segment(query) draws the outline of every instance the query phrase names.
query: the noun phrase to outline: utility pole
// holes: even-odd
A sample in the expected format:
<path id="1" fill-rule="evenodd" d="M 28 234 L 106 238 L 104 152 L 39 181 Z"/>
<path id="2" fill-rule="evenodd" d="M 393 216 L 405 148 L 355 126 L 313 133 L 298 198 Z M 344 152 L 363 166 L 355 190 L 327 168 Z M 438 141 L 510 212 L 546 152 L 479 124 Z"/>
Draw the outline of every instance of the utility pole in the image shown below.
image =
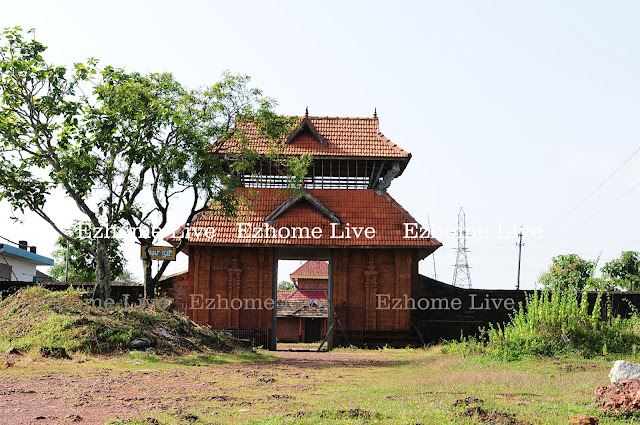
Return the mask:
<path id="1" fill-rule="evenodd" d="M 434 274 L 434 280 L 437 280 L 436 264 L 435 259 L 435 252 L 431 254 L 433 260 Z M 429 232 L 430 237 L 434 237 L 433 236 L 431 229 L 429 216 L 427 214 L 427 217 Z"/>
<path id="2" fill-rule="evenodd" d="M 519 290 L 520 288 L 520 278 L 521 264 L 521 260 L 522 246 L 524 245 L 522 242 L 523 233 L 522 235 L 522 229 L 521 229 L 518 235 L 519 239 L 519 241 L 517 244 L 519 248 L 518 265 L 517 282 L 516 289 Z"/>

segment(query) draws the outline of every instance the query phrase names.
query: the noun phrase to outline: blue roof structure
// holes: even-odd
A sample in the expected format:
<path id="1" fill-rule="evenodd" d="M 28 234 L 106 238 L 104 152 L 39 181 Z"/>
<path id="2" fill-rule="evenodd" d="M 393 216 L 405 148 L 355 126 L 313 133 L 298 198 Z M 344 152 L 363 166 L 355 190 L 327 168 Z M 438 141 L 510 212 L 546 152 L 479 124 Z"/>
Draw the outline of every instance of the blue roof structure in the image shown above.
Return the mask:
<path id="1" fill-rule="evenodd" d="M 37 265 L 35 266 L 42 265 L 51 266 L 54 264 L 54 260 L 50 258 L 33 253 L 29 251 L 5 244 L 0 244 L 0 253 L 6 257 L 12 258 L 24 261 L 30 263 Z"/>

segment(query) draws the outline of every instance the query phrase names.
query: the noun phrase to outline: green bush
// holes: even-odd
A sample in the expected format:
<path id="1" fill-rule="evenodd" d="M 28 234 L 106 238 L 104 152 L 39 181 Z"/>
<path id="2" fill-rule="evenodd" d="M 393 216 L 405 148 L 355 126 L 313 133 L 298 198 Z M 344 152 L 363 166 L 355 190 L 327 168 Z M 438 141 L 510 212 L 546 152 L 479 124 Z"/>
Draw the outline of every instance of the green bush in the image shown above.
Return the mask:
<path id="1" fill-rule="evenodd" d="M 593 305 L 589 305 L 587 292 L 579 293 L 575 291 L 559 292 L 535 292 L 527 297 L 524 305 L 520 304 L 518 309 L 512 314 L 510 322 L 503 325 L 492 325 L 487 329 L 481 329 L 479 337 L 466 338 L 445 344 L 443 352 L 482 352 L 492 357 L 507 360 L 513 360 L 528 356 L 549 356 L 578 355 L 590 357 L 614 354 L 629 356 L 635 356 L 640 342 L 640 318 L 635 310 L 631 317 L 612 316 L 611 306 L 603 293 L 599 293 Z"/>

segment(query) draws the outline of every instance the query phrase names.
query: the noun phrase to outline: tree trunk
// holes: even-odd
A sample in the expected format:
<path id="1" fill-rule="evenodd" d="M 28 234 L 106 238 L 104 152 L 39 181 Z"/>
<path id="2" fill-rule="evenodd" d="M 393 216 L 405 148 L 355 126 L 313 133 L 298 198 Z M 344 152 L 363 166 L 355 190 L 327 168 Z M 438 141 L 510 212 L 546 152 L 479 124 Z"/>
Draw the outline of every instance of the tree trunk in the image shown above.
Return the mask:
<path id="1" fill-rule="evenodd" d="M 107 254 L 107 248 L 108 240 L 104 238 L 98 238 L 97 241 L 96 258 L 95 256 L 96 264 L 96 284 L 94 288 L 94 298 L 104 301 L 110 298 L 110 291 L 111 275 L 109 258 Z"/>
<path id="2" fill-rule="evenodd" d="M 152 274 L 152 259 L 147 255 L 147 259 L 143 259 L 144 277 L 144 291 L 145 303 L 153 299 L 155 295 L 155 283 Z"/>

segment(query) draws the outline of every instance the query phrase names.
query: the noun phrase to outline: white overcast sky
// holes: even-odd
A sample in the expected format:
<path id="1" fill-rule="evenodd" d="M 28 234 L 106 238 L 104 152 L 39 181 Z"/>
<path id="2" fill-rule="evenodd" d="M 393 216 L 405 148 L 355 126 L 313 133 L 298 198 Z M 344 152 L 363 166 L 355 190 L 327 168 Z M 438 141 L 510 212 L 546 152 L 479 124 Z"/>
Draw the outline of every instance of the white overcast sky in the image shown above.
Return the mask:
<path id="1" fill-rule="evenodd" d="M 592 260 L 602 253 L 600 266 L 625 250 L 640 250 L 639 206 L 640 184 L 640 153 L 576 210 L 572 210 L 640 147 L 640 3 L 636 1 L 528 1 L 313 2 L 181 1 L 26 1 L 4 2 L 0 8 L 0 27 L 37 28 L 37 38 L 50 48 L 45 54 L 50 62 L 69 65 L 93 56 L 108 64 L 143 72 L 171 72 L 184 84 L 193 87 L 214 84 L 224 70 L 251 75 L 254 84 L 279 102 L 278 113 L 302 115 L 307 105 L 311 115 L 371 116 L 376 106 L 383 134 L 414 155 L 404 174 L 392 184 L 389 193 L 424 225 L 428 214 L 434 232 L 444 244 L 435 254 L 438 279 L 451 282 L 455 260 L 457 214 L 463 206 L 470 230 L 488 229 L 488 237 L 468 239 L 472 285 L 478 288 L 515 288 L 518 253 L 514 228 L 525 227 L 522 261 L 522 287 L 531 289 L 554 255 L 573 252 Z M 11 222 L 9 205 L 0 202 L 0 235 L 14 240 L 26 239 L 46 256 L 52 251 L 56 234 L 39 218 L 27 214 L 22 225 Z M 51 211 L 65 225 L 77 217 L 73 205 L 52 198 Z M 138 249 L 129 241 L 126 251 L 132 272 L 141 275 Z M 431 256 L 420 265 L 423 274 L 434 275 Z M 542 236 L 533 239 L 526 230 L 539 227 Z M 183 258 L 170 271 L 187 268 Z"/>

